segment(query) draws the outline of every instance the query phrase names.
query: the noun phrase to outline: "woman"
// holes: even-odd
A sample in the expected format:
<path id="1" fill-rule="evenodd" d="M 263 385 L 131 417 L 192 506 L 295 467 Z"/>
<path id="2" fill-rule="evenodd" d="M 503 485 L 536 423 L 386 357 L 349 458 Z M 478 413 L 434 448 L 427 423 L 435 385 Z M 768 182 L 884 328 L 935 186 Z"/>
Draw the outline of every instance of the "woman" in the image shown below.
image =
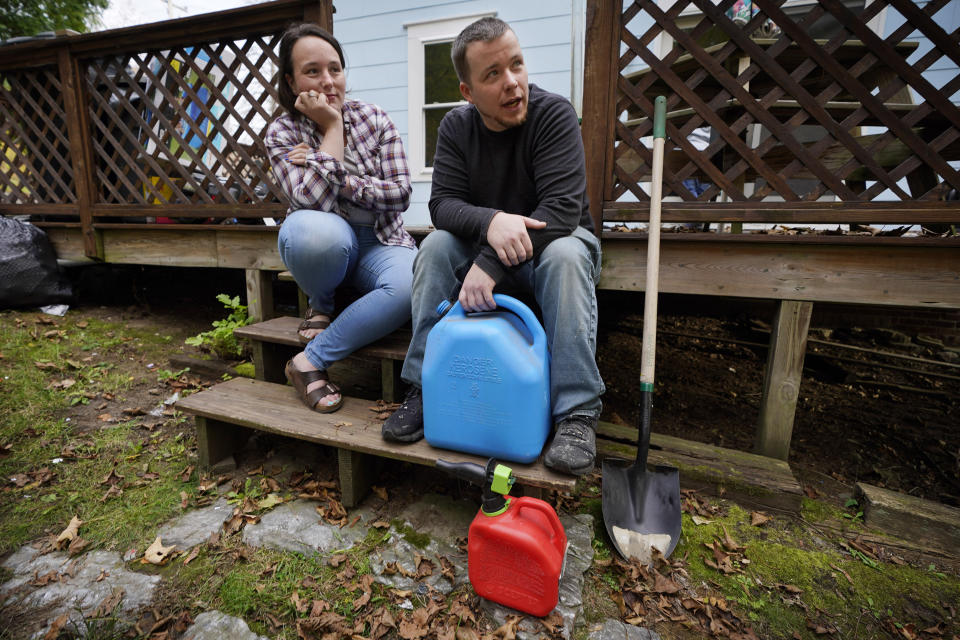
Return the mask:
<path id="1" fill-rule="evenodd" d="M 395 330 L 409 320 L 412 268 L 417 246 L 402 225 L 401 213 L 408 207 L 411 185 L 401 139 L 389 117 L 376 105 L 345 99 L 344 55 L 336 38 L 315 24 L 304 23 L 289 27 L 282 37 L 279 52 L 282 75 L 278 87 L 280 104 L 287 111 L 269 125 L 265 141 L 275 177 L 292 205 L 279 233 L 279 254 L 302 290 L 309 296 L 309 308 L 298 332 L 305 349 L 286 364 L 285 374 L 309 408 L 324 413 L 337 410 L 343 402 L 339 388 L 329 380 L 326 368 L 359 348 Z M 333 318 L 335 289 L 345 283 L 359 290 L 362 296 Z"/>

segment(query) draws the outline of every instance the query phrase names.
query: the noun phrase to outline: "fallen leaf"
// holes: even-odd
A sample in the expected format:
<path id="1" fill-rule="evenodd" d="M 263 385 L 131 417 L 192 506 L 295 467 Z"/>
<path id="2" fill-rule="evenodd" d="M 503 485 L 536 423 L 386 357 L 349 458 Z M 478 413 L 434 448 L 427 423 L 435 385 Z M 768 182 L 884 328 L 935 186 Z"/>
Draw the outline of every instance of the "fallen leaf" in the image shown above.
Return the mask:
<path id="1" fill-rule="evenodd" d="M 79 527 L 84 523 L 76 516 L 74 516 L 66 528 L 58 536 L 55 544 L 58 549 L 62 549 L 79 536 Z"/>
<path id="2" fill-rule="evenodd" d="M 164 565 L 169 559 L 175 548 L 175 544 L 165 548 L 162 544 L 161 537 L 159 535 L 148 548 L 145 552 L 144 557 L 142 562 L 158 565 Z"/>
<path id="3" fill-rule="evenodd" d="M 358 610 L 368 604 L 372 596 L 372 591 L 365 591 L 362 595 L 353 602 L 353 607 L 354 611 Z"/>
<path id="4" fill-rule="evenodd" d="M 181 501 L 180 506 L 181 509 L 187 509 L 189 502 L 189 495 L 185 491 L 181 491 L 180 494 Z"/>
<path id="5" fill-rule="evenodd" d="M 194 466 L 190 465 L 180 473 L 179 477 L 182 482 L 189 482 L 190 478 L 192 475 L 194 470 Z"/>
<path id="6" fill-rule="evenodd" d="M 751 514 L 751 526 L 762 526 L 769 522 L 772 518 L 762 513 L 754 510 Z"/>
<path id="7" fill-rule="evenodd" d="M 124 476 L 117 473 L 115 468 L 112 468 L 110 472 L 101 480 L 100 484 L 115 484 L 123 480 Z"/>
<path id="8" fill-rule="evenodd" d="M 816 489 L 808 485 L 803 487 L 804 494 L 808 497 L 812 499 L 818 498 L 820 494 L 819 494 Z"/>
<path id="9" fill-rule="evenodd" d="M 700 516 L 696 514 L 692 514 L 691 518 L 695 525 L 704 525 L 709 524 L 713 522 L 713 520 L 707 519 Z"/>
<path id="10" fill-rule="evenodd" d="M 119 605 L 125 594 L 124 590 L 120 588 L 115 588 L 112 593 L 108 596 L 91 612 L 87 613 L 84 617 L 89 619 L 106 618 L 112 616 Z"/>
<path id="11" fill-rule="evenodd" d="M 680 586 L 671 578 L 666 577 L 655 571 L 655 578 L 653 590 L 658 593 L 666 593 L 671 594 L 676 593 L 680 590 Z"/>
<path id="12" fill-rule="evenodd" d="M 183 560 L 183 564 L 186 565 L 196 559 L 199 554 L 200 550 L 200 545 L 195 545 L 192 549 Z"/>
<path id="13" fill-rule="evenodd" d="M 564 628 L 564 621 L 562 616 L 558 611 L 553 611 L 545 618 L 541 618 L 539 619 L 541 623 L 547 630 L 550 634 L 561 634 Z"/>
<path id="14" fill-rule="evenodd" d="M 371 486 L 371 491 L 384 501 L 388 501 L 388 496 L 387 491 L 385 487 Z"/>
<path id="15" fill-rule="evenodd" d="M 260 509 L 270 509 L 284 502 L 282 498 L 278 494 L 274 493 L 270 493 L 265 497 L 257 502 L 257 507 Z"/>
<path id="16" fill-rule="evenodd" d="M 100 502 L 106 502 L 108 499 L 121 496 L 123 495 L 123 490 L 117 485 L 115 484 L 110 486 L 110 487 L 100 499 Z"/>
<path id="17" fill-rule="evenodd" d="M 60 632 L 69 620 L 70 613 L 64 613 L 57 617 L 54 621 L 43 637 L 43 640 L 56 640 L 60 633 Z"/>
<path id="18" fill-rule="evenodd" d="M 307 601 L 301 599 L 298 592 L 295 591 L 291 594 L 290 599 L 291 603 L 293 604 L 297 612 L 301 613 L 305 612 L 310 605 Z"/>
<path id="19" fill-rule="evenodd" d="M 83 550 L 89 543 L 89 542 L 80 537 L 76 537 L 75 539 L 71 541 L 67 548 L 70 556 L 76 555 L 83 551 Z"/>
<path id="20" fill-rule="evenodd" d="M 502 639 L 503 640 L 516 640 L 517 626 L 522 618 L 518 615 L 508 615 L 503 625 L 502 625 L 493 632 L 493 637 Z"/>
<path id="21" fill-rule="evenodd" d="M 721 526 L 724 532 L 724 537 L 723 542 L 724 546 L 728 551 L 732 552 L 736 552 L 740 551 L 744 548 L 737 544 L 730 536 L 724 524 L 721 522 Z"/>
<path id="22" fill-rule="evenodd" d="M 47 386 L 47 389 L 54 390 L 64 390 L 70 388 L 76 384 L 76 380 L 71 378 L 67 378 L 62 380 L 54 382 Z"/>

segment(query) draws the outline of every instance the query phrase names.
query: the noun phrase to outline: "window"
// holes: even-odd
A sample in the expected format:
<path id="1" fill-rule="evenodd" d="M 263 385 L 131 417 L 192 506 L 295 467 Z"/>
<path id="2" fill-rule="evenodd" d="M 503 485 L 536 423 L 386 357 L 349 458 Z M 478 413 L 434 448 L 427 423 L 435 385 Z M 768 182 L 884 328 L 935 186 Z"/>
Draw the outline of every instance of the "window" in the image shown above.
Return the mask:
<path id="1" fill-rule="evenodd" d="M 429 181 L 431 177 L 437 130 L 443 117 L 450 109 L 465 103 L 459 91 L 459 83 L 450 58 L 450 53 L 453 40 L 460 31 L 475 20 L 494 13 L 487 13 L 406 25 L 408 42 L 408 151 L 413 181 Z"/>

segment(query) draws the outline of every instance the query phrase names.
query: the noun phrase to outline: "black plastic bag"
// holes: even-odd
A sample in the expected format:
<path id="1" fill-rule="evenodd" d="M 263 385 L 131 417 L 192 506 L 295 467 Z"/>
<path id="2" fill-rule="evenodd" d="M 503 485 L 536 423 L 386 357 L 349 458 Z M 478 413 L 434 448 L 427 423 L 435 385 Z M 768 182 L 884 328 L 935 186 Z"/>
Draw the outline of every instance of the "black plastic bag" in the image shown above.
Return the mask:
<path id="1" fill-rule="evenodd" d="M 0 309 L 20 307 L 34 307 L 69 302 L 73 296 L 68 282 L 61 277 L 54 250 L 45 233 L 34 225 L 9 218 L 0 217 Z"/>

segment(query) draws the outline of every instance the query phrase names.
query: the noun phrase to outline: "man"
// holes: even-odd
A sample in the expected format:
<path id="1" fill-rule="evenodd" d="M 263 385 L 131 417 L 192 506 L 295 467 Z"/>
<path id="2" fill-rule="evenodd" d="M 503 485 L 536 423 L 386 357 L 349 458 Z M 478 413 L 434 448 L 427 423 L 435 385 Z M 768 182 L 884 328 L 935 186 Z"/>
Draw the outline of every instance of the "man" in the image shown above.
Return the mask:
<path id="1" fill-rule="evenodd" d="M 595 360 L 597 308 L 595 286 L 600 270 L 600 248 L 588 211 L 583 147 L 575 111 L 566 99 L 529 84 L 518 38 L 503 20 L 485 17 L 465 28 L 454 41 L 451 54 L 463 96 L 470 104 L 449 111 L 439 127 L 429 208 L 436 231 L 426 237 L 415 262 L 412 303 L 413 335 L 401 375 L 412 386 L 402 406 L 383 424 L 383 438 L 397 442 L 413 442 L 423 437 L 421 371 L 427 335 L 438 319 L 435 311 L 440 300 L 458 298 L 465 311 L 494 310 L 493 289 L 532 291 L 541 310 L 551 353 L 551 395 L 554 435 L 543 460 L 549 467 L 572 474 L 586 474 L 594 468 L 596 427 L 604 388 Z"/>

